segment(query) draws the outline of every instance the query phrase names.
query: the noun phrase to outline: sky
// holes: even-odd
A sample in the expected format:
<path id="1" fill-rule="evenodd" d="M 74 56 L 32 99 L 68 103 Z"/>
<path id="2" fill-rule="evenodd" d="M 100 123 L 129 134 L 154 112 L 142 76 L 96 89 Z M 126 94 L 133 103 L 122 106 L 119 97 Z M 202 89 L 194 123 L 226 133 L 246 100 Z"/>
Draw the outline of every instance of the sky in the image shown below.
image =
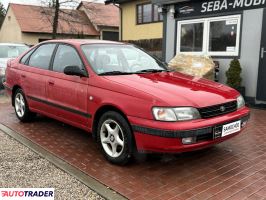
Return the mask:
<path id="1" fill-rule="evenodd" d="M 0 0 L 1 3 L 3 3 L 4 7 L 7 8 L 9 3 L 13 3 L 26 4 L 41 5 L 44 0 Z M 94 0 L 92 1 L 104 2 L 104 0 Z"/>

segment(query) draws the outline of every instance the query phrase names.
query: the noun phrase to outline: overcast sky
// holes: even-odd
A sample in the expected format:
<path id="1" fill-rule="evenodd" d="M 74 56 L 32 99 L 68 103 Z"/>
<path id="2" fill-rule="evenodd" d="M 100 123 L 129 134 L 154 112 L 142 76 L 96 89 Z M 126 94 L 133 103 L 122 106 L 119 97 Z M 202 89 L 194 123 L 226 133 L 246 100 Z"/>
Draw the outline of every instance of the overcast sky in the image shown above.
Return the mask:
<path id="1" fill-rule="evenodd" d="M 3 4 L 5 8 L 7 8 L 9 3 L 14 3 L 25 4 L 29 4 L 38 5 L 42 4 L 42 2 L 46 1 L 44 0 L 0 0 Z M 92 1 L 104 2 L 104 0 L 94 0 Z M 49 0 L 45 0 L 47 1 Z M 88 1 L 90 0 L 86 0 Z"/>

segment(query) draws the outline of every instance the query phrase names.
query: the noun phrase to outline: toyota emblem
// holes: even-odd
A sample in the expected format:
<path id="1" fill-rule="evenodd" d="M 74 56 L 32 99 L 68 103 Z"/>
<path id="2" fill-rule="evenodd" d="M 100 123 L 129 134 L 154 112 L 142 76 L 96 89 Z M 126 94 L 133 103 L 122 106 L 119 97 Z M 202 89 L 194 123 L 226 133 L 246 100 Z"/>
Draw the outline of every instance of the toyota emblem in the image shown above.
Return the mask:
<path id="1" fill-rule="evenodd" d="M 224 112 L 225 111 L 225 107 L 223 106 L 221 106 L 220 109 L 221 112 Z"/>

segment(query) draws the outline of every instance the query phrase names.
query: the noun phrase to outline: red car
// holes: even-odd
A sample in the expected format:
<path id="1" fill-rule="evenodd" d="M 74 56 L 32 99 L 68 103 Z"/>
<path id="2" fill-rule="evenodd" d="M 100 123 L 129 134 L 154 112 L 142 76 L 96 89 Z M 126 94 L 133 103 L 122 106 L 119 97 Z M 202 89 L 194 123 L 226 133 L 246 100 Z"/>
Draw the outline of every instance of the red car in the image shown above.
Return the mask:
<path id="1" fill-rule="evenodd" d="M 121 164 L 127 163 L 135 151 L 144 152 L 166 152 L 170 153 L 190 151 L 207 147 L 224 141 L 238 134 L 245 126 L 248 120 L 250 111 L 245 105 L 244 99 L 237 91 L 224 85 L 207 80 L 201 79 L 171 71 L 166 65 L 138 48 L 128 44 L 95 40 L 55 40 L 38 44 L 20 57 L 9 62 L 7 66 L 5 88 L 11 96 L 17 117 L 23 122 L 29 121 L 38 113 L 42 114 L 83 129 L 93 134 L 99 143 L 106 158 L 112 163 Z"/>

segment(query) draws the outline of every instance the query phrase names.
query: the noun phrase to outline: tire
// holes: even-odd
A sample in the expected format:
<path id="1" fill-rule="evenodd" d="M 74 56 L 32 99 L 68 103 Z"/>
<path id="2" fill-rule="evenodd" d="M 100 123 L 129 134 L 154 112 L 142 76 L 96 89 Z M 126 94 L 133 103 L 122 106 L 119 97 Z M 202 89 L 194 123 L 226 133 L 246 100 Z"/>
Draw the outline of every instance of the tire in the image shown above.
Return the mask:
<path id="1" fill-rule="evenodd" d="M 13 99 L 14 103 L 14 107 L 17 118 L 22 122 L 28 122 L 32 120 L 36 115 L 36 114 L 30 111 L 27 101 L 24 94 L 23 90 L 19 88 L 19 89 L 16 90 Z"/>
<path id="2" fill-rule="evenodd" d="M 132 156 L 134 148 L 134 144 L 132 136 L 132 132 L 130 126 L 125 118 L 120 114 L 116 112 L 112 111 L 108 111 L 102 115 L 99 121 L 97 129 L 97 140 L 106 159 L 113 164 L 122 165 L 127 164 L 130 160 Z"/>

